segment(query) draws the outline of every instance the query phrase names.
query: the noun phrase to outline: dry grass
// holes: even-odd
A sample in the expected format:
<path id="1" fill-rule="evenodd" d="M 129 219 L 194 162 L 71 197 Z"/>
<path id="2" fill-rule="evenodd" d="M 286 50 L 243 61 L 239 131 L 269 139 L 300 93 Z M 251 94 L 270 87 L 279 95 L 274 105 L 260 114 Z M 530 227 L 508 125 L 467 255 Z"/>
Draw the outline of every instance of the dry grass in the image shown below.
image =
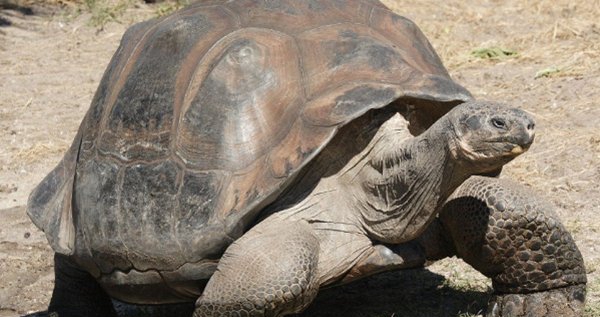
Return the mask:
<path id="1" fill-rule="evenodd" d="M 90 21 L 90 25 L 97 28 L 102 29 L 107 22 L 120 22 L 120 17 L 125 13 L 126 9 L 133 5 L 133 1 L 129 0 L 84 0 L 84 12 L 86 11 L 91 14 Z"/>
<path id="2" fill-rule="evenodd" d="M 39 162 L 43 160 L 50 155 L 54 155 L 61 154 L 65 153 L 69 146 L 69 143 L 65 142 L 61 142 L 57 143 L 53 142 L 45 142 L 43 143 L 37 143 L 25 148 L 15 151 L 10 161 L 13 162 L 14 166 L 19 166 L 30 165 Z"/>
<path id="3" fill-rule="evenodd" d="M 600 11 L 600 0 L 569 1 L 565 0 L 553 1 L 536 0 L 530 1 L 453 1 L 449 2 L 433 1 L 401 1 L 383 0 L 388 6 L 401 14 L 414 18 L 426 34 L 431 40 L 449 69 L 455 70 L 461 66 L 468 66 L 474 63 L 486 63 L 486 61 L 477 61 L 468 53 L 472 50 L 481 47 L 499 46 L 518 52 L 521 60 L 533 60 L 541 64 L 569 70 L 570 74 L 584 74 L 600 70 L 600 65 L 594 62 L 600 55 L 600 25 L 596 24 Z M 465 32 L 465 26 L 478 32 Z M 565 55 L 565 51 L 577 53 Z"/>

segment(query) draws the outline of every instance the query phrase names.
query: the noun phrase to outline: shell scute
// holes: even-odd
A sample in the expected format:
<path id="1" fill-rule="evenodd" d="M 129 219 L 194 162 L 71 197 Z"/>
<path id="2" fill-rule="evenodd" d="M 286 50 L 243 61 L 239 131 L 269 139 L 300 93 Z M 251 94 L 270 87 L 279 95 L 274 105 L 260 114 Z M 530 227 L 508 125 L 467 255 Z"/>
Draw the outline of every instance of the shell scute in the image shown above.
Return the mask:
<path id="1" fill-rule="evenodd" d="M 293 39 L 284 34 L 264 29 L 244 29 L 228 35 L 213 47 L 199 64 L 193 76 L 182 107 L 176 135 L 176 153 L 192 168 L 202 170 L 223 170 L 236 171 L 244 169 L 266 153 L 284 137 L 298 112 L 303 101 L 300 69 Z"/>
<path id="2" fill-rule="evenodd" d="M 403 83 L 412 76 L 420 76 L 418 72 L 408 67 L 402 56 L 400 48 L 396 47 L 386 38 L 378 34 L 367 26 L 360 24 L 344 23 L 342 24 L 330 25 L 308 31 L 299 35 L 298 42 L 303 54 L 303 60 L 306 76 L 308 95 L 310 99 L 314 99 L 330 90 L 333 82 L 341 85 L 348 82 L 374 81 L 393 83 Z"/>
<path id="3" fill-rule="evenodd" d="M 75 186 L 75 195 L 74 200 L 77 213 L 77 226 L 83 232 L 84 246 L 79 243 L 77 247 L 85 248 L 84 252 L 78 253 L 87 255 L 89 261 L 94 262 L 101 272 L 107 273 L 113 271 L 115 267 L 125 271 L 131 267 L 131 263 L 122 257 L 126 250 L 119 231 L 123 223 L 123 215 L 120 210 L 119 199 L 119 166 L 109 161 L 104 161 L 92 159 L 81 163 L 77 167 L 77 172 L 80 176 Z"/>
<path id="4" fill-rule="evenodd" d="M 276 179 L 284 179 L 291 176 L 302 164 L 310 159 L 310 157 L 316 153 L 322 145 L 323 141 L 333 136 L 335 130 L 330 127 L 323 127 L 313 126 L 299 120 L 294 125 L 284 140 L 281 141 L 270 153 L 268 159 L 268 165 L 271 170 L 270 176 L 267 172 L 265 177 L 271 176 Z"/>
<path id="5" fill-rule="evenodd" d="M 105 108 L 107 108 L 107 100 L 119 74 L 121 73 L 129 58 L 136 46 L 127 44 L 136 43 L 140 41 L 151 22 L 147 21 L 134 25 L 128 29 L 121 40 L 121 44 L 113 56 L 105 72 L 92 101 L 88 112 L 82 123 L 81 129 L 86 131 L 82 136 L 82 141 L 79 155 L 79 159 L 83 161 L 91 160 L 95 157 L 96 143 L 98 135 L 102 133 L 101 124 L 104 114 Z"/>
<path id="6" fill-rule="evenodd" d="M 213 171 L 202 172 L 185 171 L 180 191 L 178 208 L 174 212 L 174 216 L 177 220 L 175 224 L 175 233 L 186 259 L 191 262 L 195 262 L 204 258 L 218 258 L 223 250 L 223 244 L 231 241 L 223 231 L 223 224 L 215 215 L 214 210 L 218 210 L 220 193 L 224 182 L 228 180 L 228 175 L 222 172 Z"/>
<path id="7" fill-rule="evenodd" d="M 98 147 L 101 152 L 125 160 L 154 160 L 168 157 L 171 138 L 171 131 L 177 99 L 177 79 L 185 65 L 182 61 L 196 48 L 198 41 L 207 44 L 221 36 L 230 25 L 223 23 L 214 24 L 215 18 L 228 16 L 216 7 L 206 11 L 189 10 L 159 21 L 147 29 L 144 35 L 135 46 L 126 64 L 117 78 L 113 79 L 116 83 L 112 88 L 106 101 L 108 103 L 104 120 L 104 132 L 100 138 Z"/>
<path id="8" fill-rule="evenodd" d="M 352 21 L 366 24 L 372 8 L 370 4 L 359 2 L 355 2 L 350 4 L 346 1 L 333 0 L 306 0 L 302 1 L 292 0 L 270 1 L 243 0 L 227 3 L 227 7 L 234 11 L 239 16 L 242 27 L 253 27 L 277 30 L 292 35 L 299 33 L 318 26 Z"/>
<path id="9" fill-rule="evenodd" d="M 176 164 L 168 160 L 157 163 L 140 163 L 125 167 L 123 173 L 123 183 L 120 192 L 120 208 L 119 212 L 123 217 L 119 232 L 123 241 L 126 241 L 128 257 L 138 270 L 170 268 L 177 264 L 171 261 L 182 262 L 179 258 L 179 247 L 173 235 L 176 218 L 172 215 L 177 208 L 177 196 L 180 185 L 181 172 Z M 160 248 L 155 247 L 160 244 Z"/>
<path id="10" fill-rule="evenodd" d="M 376 83 L 360 82 L 356 82 L 343 85 L 329 91 L 318 98 L 307 103 L 302 114 L 305 122 L 310 125 L 326 127 L 334 127 L 340 124 L 348 121 L 367 111 L 372 108 L 377 108 L 383 105 L 387 105 L 399 96 L 402 91 L 395 85 L 389 85 Z"/>
<path id="11" fill-rule="evenodd" d="M 369 21 L 369 25 L 380 34 L 384 36 L 392 42 L 395 47 L 398 47 L 404 63 L 412 69 L 415 69 L 422 73 L 449 77 L 448 73 L 434 49 L 419 28 L 411 20 L 395 14 L 389 10 L 384 8 L 375 8 L 372 13 Z"/>

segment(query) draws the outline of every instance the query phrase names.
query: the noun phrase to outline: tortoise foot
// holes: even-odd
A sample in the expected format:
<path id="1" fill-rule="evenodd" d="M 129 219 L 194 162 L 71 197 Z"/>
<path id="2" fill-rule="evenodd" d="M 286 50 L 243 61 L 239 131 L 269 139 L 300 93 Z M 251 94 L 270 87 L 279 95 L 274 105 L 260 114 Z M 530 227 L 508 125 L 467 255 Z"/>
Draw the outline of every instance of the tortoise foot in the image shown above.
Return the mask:
<path id="1" fill-rule="evenodd" d="M 522 316 L 533 317 L 574 317 L 583 315 L 586 289 L 585 284 L 581 284 L 546 291 L 526 294 L 496 294 L 490 299 L 488 307 L 487 317 L 518 317 Z"/>

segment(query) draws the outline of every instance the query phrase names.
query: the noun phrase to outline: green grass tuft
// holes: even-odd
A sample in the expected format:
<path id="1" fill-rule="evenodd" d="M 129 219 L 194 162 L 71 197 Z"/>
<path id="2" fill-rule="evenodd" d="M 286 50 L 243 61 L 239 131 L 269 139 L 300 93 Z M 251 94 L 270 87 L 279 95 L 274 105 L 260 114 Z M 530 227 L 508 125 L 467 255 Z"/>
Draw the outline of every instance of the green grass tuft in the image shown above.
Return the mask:
<path id="1" fill-rule="evenodd" d="M 539 71 L 535 74 L 534 79 L 537 79 L 543 77 L 550 77 L 561 72 L 561 71 L 559 68 L 555 67 L 548 67 L 550 68 L 546 68 Z"/>
<path id="2" fill-rule="evenodd" d="M 500 59 L 512 57 L 518 55 L 517 52 L 512 50 L 498 47 L 490 47 L 486 48 L 481 48 L 471 51 L 471 55 L 478 58 L 485 59 Z"/>
<path id="3" fill-rule="evenodd" d="M 190 0 L 176 0 L 174 1 L 166 1 L 162 3 L 156 8 L 155 12 L 156 16 L 160 17 L 171 14 L 172 13 L 190 4 Z"/>
<path id="4" fill-rule="evenodd" d="M 107 23 L 112 22 L 116 22 L 121 23 L 120 18 L 125 12 L 125 10 L 133 5 L 133 0 L 119 0 L 116 2 L 108 0 L 84 0 L 84 11 L 90 12 L 91 16 L 89 21 L 89 25 L 102 30 Z"/>
<path id="5" fill-rule="evenodd" d="M 587 305 L 585 308 L 584 313 L 584 317 L 600 317 L 600 306 L 596 305 Z"/>

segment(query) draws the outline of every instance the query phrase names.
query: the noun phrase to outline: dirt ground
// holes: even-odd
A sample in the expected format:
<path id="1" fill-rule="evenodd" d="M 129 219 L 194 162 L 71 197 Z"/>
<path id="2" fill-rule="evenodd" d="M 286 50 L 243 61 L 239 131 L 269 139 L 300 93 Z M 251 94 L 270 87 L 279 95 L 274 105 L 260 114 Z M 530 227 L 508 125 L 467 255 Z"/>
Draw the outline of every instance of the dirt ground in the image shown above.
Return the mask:
<path id="1" fill-rule="evenodd" d="M 530 111 L 537 119 L 537 138 L 530 151 L 507 166 L 502 177 L 512 178 L 544 194 L 558 207 L 560 215 L 577 242 L 586 262 L 589 283 L 586 316 L 600 316 L 600 159 L 600 4 L 599 0 L 491 0 L 399 1 L 385 0 L 386 4 L 400 14 L 412 19 L 421 27 L 441 56 L 454 79 L 464 85 L 478 98 L 505 101 Z M 16 316 L 46 309 L 53 285 L 52 254 L 42 233 L 31 224 L 24 212 L 29 191 L 55 166 L 69 145 L 96 89 L 99 80 L 125 29 L 134 22 L 153 17 L 165 6 L 127 2 L 125 12 L 114 12 L 120 22 L 108 22 L 101 28 L 90 24 L 103 12 L 72 3 L 66 5 L 33 3 L 28 10 L 0 0 L 0 165 L 0 316 Z M 489 280 L 456 259 L 446 259 L 425 270 L 386 274 L 342 288 L 325 290 L 304 316 L 475 316 L 484 312 L 491 288 Z M 482 58 L 472 54 L 473 50 L 495 48 L 504 57 Z"/>

